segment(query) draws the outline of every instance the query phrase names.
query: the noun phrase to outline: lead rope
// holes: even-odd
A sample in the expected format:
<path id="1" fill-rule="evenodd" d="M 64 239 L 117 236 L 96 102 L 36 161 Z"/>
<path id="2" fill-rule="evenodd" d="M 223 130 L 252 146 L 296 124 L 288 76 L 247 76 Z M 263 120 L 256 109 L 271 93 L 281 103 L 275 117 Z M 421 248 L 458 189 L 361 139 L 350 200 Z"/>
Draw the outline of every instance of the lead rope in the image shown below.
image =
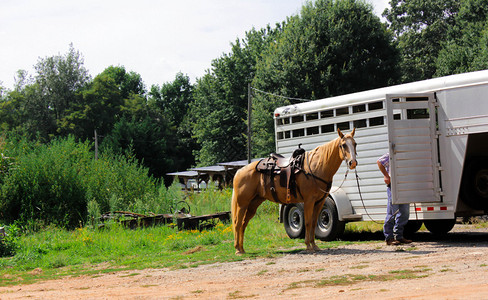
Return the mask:
<path id="1" fill-rule="evenodd" d="M 381 223 L 376 221 L 371 217 L 366 208 L 364 202 L 360 188 L 359 179 L 359 177 L 357 173 L 357 169 L 355 169 L 356 180 L 359 194 L 362 205 L 365 211 L 367 216 L 371 219 L 371 221 L 377 224 L 383 224 Z M 395 217 L 399 210 L 396 210 L 392 215 L 386 222 L 388 222 L 394 217 Z"/>

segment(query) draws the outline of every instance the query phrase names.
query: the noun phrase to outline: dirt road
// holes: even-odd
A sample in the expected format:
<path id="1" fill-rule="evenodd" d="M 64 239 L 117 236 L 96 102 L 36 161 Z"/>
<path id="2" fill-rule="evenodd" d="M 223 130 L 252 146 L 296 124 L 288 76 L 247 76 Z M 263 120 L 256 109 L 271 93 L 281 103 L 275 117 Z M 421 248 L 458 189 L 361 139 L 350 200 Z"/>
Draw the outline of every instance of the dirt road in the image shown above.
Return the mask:
<path id="1" fill-rule="evenodd" d="M 437 238 L 428 233 L 417 233 L 414 244 L 406 246 L 387 246 L 381 241 L 347 245 L 339 248 L 323 250 L 316 254 L 297 253 L 278 258 L 260 259 L 200 266 L 196 268 L 177 270 L 154 269 L 61 279 L 20 286 L 0 287 L 0 299 L 204 299 L 359 299 L 403 299 L 407 298 L 424 299 L 488 299 L 488 228 L 478 229 L 471 225 L 457 225 L 447 237 Z M 203 248 L 195 251 L 207 251 Z"/>

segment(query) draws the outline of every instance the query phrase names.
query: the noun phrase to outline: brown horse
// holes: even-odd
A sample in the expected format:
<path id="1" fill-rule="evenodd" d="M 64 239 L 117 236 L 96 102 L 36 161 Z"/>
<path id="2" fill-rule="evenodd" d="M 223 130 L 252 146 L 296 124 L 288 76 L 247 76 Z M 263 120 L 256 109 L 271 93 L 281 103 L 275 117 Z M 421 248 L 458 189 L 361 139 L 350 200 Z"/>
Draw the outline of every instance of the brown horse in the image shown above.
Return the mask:
<path id="1" fill-rule="evenodd" d="M 356 143 L 353 138 L 355 129 L 350 133 L 345 135 L 338 129 L 339 137 L 310 151 L 305 152 L 304 157 L 302 171 L 296 174 L 296 185 L 299 192 L 285 203 L 304 202 L 305 240 L 307 251 L 314 252 L 321 249 L 315 244 L 315 232 L 318 216 L 327 197 L 332 183 L 332 178 L 344 160 L 350 169 L 354 169 L 357 165 L 356 156 Z M 276 203 L 270 189 L 269 177 L 257 171 L 256 166 L 259 162 L 254 162 L 240 169 L 236 174 L 233 181 L 232 212 L 234 239 L 234 246 L 237 254 L 245 253 L 243 245 L 244 241 L 244 232 L 250 220 L 255 215 L 257 208 L 267 199 Z M 275 186 L 278 198 L 283 204 L 288 195 L 286 188 L 282 187 L 278 182 Z M 274 180 L 279 181 L 279 175 Z"/>

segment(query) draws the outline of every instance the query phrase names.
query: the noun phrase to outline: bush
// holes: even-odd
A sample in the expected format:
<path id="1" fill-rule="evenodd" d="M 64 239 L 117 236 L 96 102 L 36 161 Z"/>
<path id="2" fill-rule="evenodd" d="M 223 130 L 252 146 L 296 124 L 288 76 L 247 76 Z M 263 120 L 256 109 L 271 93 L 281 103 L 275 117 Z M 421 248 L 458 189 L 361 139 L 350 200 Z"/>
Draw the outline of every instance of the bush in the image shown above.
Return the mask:
<path id="1" fill-rule="evenodd" d="M 153 178 L 148 176 L 148 171 L 140 166 L 134 159 L 130 159 L 123 156 L 106 155 L 97 160 L 93 160 L 92 146 L 89 142 L 77 143 L 73 137 L 68 138 L 55 140 L 49 144 L 32 146 L 33 143 L 27 144 L 21 140 L 4 144 L 5 150 L 16 155 L 15 165 L 11 167 L 0 183 L 0 218 L 10 223 L 19 220 L 21 225 L 52 224 L 67 228 L 74 228 L 87 220 L 87 203 L 92 200 L 90 208 L 92 214 L 98 211 L 120 210 L 129 208 L 136 201 L 158 196 L 158 189 L 159 183 Z"/>
<path id="2" fill-rule="evenodd" d="M 18 248 L 17 243 L 19 236 L 20 232 L 19 228 L 15 225 L 12 225 L 5 228 L 4 227 L 6 236 L 3 236 L 3 232 L 0 238 L 0 257 L 13 256 Z"/>
<path id="3" fill-rule="evenodd" d="M 86 202 L 85 191 L 81 183 L 81 170 L 91 158 L 88 143 L 81 144 L 75 143 L 74 138 L 63 140 L 58 140 L 49 145 L 43 145 L 29 153 L 18 157 L 15 167 L 10 170 L 3 183 L 0 198 L 0 209 L 4 214 L 4 218 L 8 223 L 18 219 L 25 221 L 30 220 L 44 220 L 49 223 L 73 227 L 77 225 L 79 220 L 86 215 Z"/>

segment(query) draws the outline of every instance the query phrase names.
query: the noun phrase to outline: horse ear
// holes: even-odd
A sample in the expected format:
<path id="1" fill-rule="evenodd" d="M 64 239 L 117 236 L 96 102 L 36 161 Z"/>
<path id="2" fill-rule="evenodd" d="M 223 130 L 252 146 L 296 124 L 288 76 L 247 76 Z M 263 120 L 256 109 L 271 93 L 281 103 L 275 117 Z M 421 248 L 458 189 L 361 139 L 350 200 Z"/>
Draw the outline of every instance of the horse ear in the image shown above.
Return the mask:
<path id="1" fill-rule="evenodd" d="M 339 128 L 337 128 L 338 135 L 339 135 L 341 139 L 342 137 L 343 139 L 344 135 Z"/>
<path id="2" fill-rule="evenodd" d="M 355 131 L 356 128 L 354 127 L 351 133 L 350 133 L 352 137 L 354 137 Z"/>

